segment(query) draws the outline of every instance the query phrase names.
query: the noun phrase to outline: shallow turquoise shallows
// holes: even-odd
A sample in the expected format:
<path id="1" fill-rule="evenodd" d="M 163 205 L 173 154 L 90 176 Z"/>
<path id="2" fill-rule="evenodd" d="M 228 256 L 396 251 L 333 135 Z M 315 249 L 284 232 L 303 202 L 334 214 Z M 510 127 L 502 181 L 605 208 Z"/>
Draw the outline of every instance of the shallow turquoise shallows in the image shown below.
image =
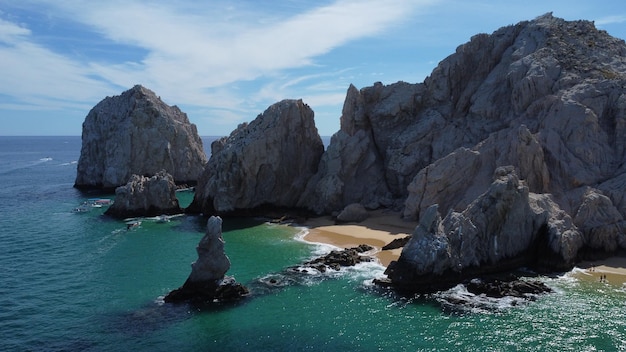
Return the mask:
<path id="1" fill-rule="evenodd" d="M 530 302 L 513 305 L 505 300 L 494 303 L 490 307 L 459 310 L 442 307 L 439 295 L 403 299 L 375 290 L 370 279 L 382 275 L 383 267 L 372 263 L 338 273 L 290 275 L 286 269 L 331 249 L 327 246 L 309 244 L 300 240 L 303 229 L 265 223 L 252 219 L 224 219 L 224 236 L 227 253 L 232 263 L 229 273 L 252 290 L 253 296 L 239 303 L 204 307 L 162 304 L 163 295 L 183 284 L 196 257 L 195 246 L 203 235 L 206 219 L 199 216 L 180 216 L 166 223 L 144 218 L 139 228 L 127 230 L 124 222 L 102 216 L 105 208 L 89 207 L 80 213 L 73 210 L 90 198 L 103 197 L 98 194 L 83 194 L 73 188 L 81 142 L 80 137 L 0 137 L 0 351 L 417 351 L 426 350 L 449 351 L 626 351 L 626 290 L 593 281 L 580 281 L 570 274 L 540 278 L 556 291 Z M 183 206 L 191 201 L 192 193 L 178 193 Z"/>

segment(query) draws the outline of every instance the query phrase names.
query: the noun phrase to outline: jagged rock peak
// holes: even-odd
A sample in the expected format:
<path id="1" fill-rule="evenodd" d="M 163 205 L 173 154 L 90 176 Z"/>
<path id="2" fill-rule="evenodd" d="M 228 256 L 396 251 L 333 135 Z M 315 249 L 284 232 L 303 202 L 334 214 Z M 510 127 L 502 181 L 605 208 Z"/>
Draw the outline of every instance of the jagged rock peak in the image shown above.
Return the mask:
<path id="1" fill-rule="evenodd" d="M 294 208 L 308 181 L 317 170 L 324 147 L 314 122 L 314 114 L 310 107 L 300 100 L 284 100 L 270 106 L 252 122 L 242 124 L 228 136 L 216 141 L 212 145 L 212 155 L 198 182 L 194 199 L 188 210 L 208 214 L 222 214 L 240 210 L 250 210 L 261 206 Z"/>
<path id="2" fill-rule="evenodd" d="M 108 97 L 99 102 L 87 115 L 83 124 L 81 156 L 78 163 L 75 187 L 87 189 L 96 188 L 111 190 L 126 183 L 132 174 L 145 175 L 153 175 L 160 170 L 164 169 L 173 176 L 176 183 L 195 184 L 207 160 L 196 126 L 190 122 L 186 114 L 177 107 L 167 105 L 152 91 L 139 84 L 117 96 Z"/>

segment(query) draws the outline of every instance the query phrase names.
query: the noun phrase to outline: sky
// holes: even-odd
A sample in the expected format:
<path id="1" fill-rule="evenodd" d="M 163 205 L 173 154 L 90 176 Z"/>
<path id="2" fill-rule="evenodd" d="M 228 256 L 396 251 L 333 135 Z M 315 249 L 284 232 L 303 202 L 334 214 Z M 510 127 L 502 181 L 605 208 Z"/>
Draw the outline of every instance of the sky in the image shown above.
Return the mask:
<path id="1" fill-rule="evenodd" d="M 76 0 L 0 0 L 0 136 L 81 135 L 83 122 L 90 109 L 107 96 L 118 95 L 137 84 L 150 88 L 167 104 L 179 106 L 197 127 L 201 136 L 226 136 L 243 122 L 250 122 L 272 104 L 284 99 L 301 99 L 314 110 L 316 125 L 321 136 L 329 136 L 338 131 L 342 106 L 350 83 L 360 89 L 377 83 L 390 84 L 399 81 L 421 83 L 440 62 L 477 33 L 492 33 L 501 27 L 533 19 L 548 12 L 567 20 L 593 20 L 597 28 L 626 40 L 626 1 L 526 0 L 522 1 L 422 0 L 204 0 L 116 0 L 98 1 Z"/>

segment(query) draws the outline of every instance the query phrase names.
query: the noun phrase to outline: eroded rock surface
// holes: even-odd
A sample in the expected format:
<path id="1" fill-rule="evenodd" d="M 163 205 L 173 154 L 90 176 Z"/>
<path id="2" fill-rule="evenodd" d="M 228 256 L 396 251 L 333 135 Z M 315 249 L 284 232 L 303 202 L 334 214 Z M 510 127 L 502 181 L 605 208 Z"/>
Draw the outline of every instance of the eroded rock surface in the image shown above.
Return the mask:
<path id="1" fill-rule="evenodd" d="M 126 185 L 116 188 L 115 193 L 115 199 L 113 203 L 104 214 L 122 219 L 124 218 L 139 217 L 179 214 L 183 212 L 179 205 L 176 195 L 176 185 L 172 176 L 164 170 L 162 170 L 152 177 L 146 177 L 138 175 L 132 175 Z"/>
<path id="2" fill-rule="evenodd" d="M 192 265 L 192 269 L 191 273 L 183 286 L 169 293 L 164 299 L 164 301 L 173 303 L 190 301 L 191 302 L 208 302 L 232 300 L 243 298 L 249 294 L 248 288 L 236 282 L 234 278 L 224 276 L 230 267 L 230 261 L 224 250 L 224 241 L 222 237 L 222 218 L 213 216 L 208 219 L 207 224 L 206 232 L 196 248 L 198 254 L 198 258 Z"/>
<path id="3" fill-rule="evenodd" d="M 337 216 L 336 221 L 340 223 L 353 222 L 361 222 L 365 220 L 369 217 L 369 213 L 365 207 L 359 203 L 354 203 L 345 207 Z"/>
<path id="4" fill-rule="evenodd" d="M 195 211 L 209 213 L 249 209 L 266 205 L 303 208 L 319 214 L 337 214 L 349 204 L 360 204 L 366 209 L 389 208 L 403 212 L 403 217 L 420 222 L 397 262 L 388 268 L 391 280 L 404 289 L 427 290 L 451 285 L 477 274 L 529 264 L 548 269 L 564 269 L 574 264 L 585 251 L 613 252 L 626 246 L 625 223 L 626 205 L 626 43 L 600 30 L 590 21 L 566 21 L 547 14 L 532 20 L 504 27 L 491 34 L 478 34 L 442 62 L 422 84 L 400 82 L 386 86 L 380 83 L 360 89 L 349 86 L 340 119 L 341 126 L 324 153 L 316 146 L 291 154 L 309 139 L 294 140 L 276 136 L 313 134 L 312 122 L 300 124 L 308 129 L 282 127 L 311 114 L 293 101 L 277 103 L 251 124 L 243 126 L 213 145 L 213 157 L 202 177 L 202 188 L 191 206 Z M 281 174 L 277 170 L 298 170 L 298 176 Z M 269 116 L 293 116 L 286 120 Z"/>
<path id="5" fill-rule="evenodd" d="M 588 250 L 610 253 L 624 247 L 626 240 L 624 228 L 626 155 L 626 43 L 598 29 L 590 21 L 567 21 L 547 15 L 499 29 L 492 34 L 478 34 L 441 62 L 424 83 L 412 84 L 401 82 L 389 85 L 377 84 L 361 89 L 349 87 L 341 118 L 341 130 L 335 135 L 321 161 L 318 173 L 309 182 L 301 204 L 318 213 L 335 213 L 350 203 L 362 203 L 366 208 L 389 207 L 402 210 L 404 218 L 419 221 L 422 225 L 407 245 L 391 276 L 403 283 L 410 283 L 409 275 L 419 283 L 434 279 L 468 274 L 471 268 L 494 269 L 514 266 L 517 259 L 525 263 L 531 257 L 543 258 L 540 266 L 553 269 L 570 267 Z"/>
<path id="6" fill-rule="evenodd" d="M 202 142 L 198 134 L 196 127 L 178 107 L 165 104 L 155 93 L 144 87 L 138 85 L 118 96 L 107 97 L 91 109 L 83 123 L 81 155 L 77 167 L 77 175 L 74 186 L 81 189 L 101 189 L 109 191 L 127 183 L 133 174 L 147 176 L 153 175 L 164 169 L 171 175 L 177 184 L 195 184 L 207 161 Z"/>
<path id="7" fill-rule="evenodd" d="M 585 244 L 585 237 L 574 224 L 573 220 L 552 201 L 549 195 L 531 194 L 525 183 L 519 180 L 512 167 L 503 167 L 496 170 L 494 181 L 488 190 L 461 212 L 449 212 L 442 218 L 438 205 L 433 205 L 424 212 L 413 234 L 404 248 L 398 261 L 390 264 L 386 272 L 395 287 L 405 291 L 428 292 L 450 288 L 460 281 L 478 275 L 494 273 L 515 269 L 522 266 L 548 270 L 569 267 L 575 263 L 577 253 Z"/>
<path id="8" fill-rule="evenodd" d="M 297 206 L 300 197 L 308 181 L 316 172 L 324 147 L 315 125 L 313 111 L 300 100 L 284 100 L 271 106 L 249 124 L 242 124 L 229 136 L 216 141 L 212 145 L 212 155 L 205 170 L 199 180 L 194 199 L 189 210 L 210 214 L 221 214 L 257 208 L 263 206 L 292 208 Z"/>

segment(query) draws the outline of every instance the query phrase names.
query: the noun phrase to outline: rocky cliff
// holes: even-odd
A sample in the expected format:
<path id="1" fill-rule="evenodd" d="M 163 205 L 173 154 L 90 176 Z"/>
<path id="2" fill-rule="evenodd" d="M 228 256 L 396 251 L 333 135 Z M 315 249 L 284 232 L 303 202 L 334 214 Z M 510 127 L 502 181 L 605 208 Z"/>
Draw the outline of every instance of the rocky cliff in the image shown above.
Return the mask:
<path id="1" fill-rule="evenodd" d="M 319 214 L 337 213 L 352 203 L 372 209 L 382 207 L 400 210 L 405 218 L 420 222 L 399 261 L 389 267 L 389 276 L 396 286 L 415 289 L 418 282 L 429 283 L 494 269 L 530 264 L 550 268 L 562 268 L 572 265 L 584 251 L 612 252 L 626 245 L 626 43 L 603 32 L 587 21 L 567 21 L 548 15 L 502 28 L 491 34 L 478 34 L 441 62 L 424 83 L 375 84 L 362 90 L 350 85 L 342 111 L 340 130 L 332 137 L 330 145 L 315 165 L 322 147 L 304 147 L 305 128 L 289 129 L 278 123 L 267 122 L 269 116 L 281 116 L 285 102 L 272 107 L 249 126 L 244 126 L 213 146 L 214 157 L 202 177 L 203 188 L 194 201 L 196 209 L 209 213 L 269 204 L 305 208 Z M 256 135 L 278 135 L 284 143 L 268 142 Z M 280 178 L 278 170 L 301 170 L 296 175 Z M 294 116 L 302 116 L 302 109 L 291 108 Z"/>
<path id="2" fill-rule="evenodd" d="M 364 102 L 347 121 L 359 121 L 359 129 L 371 134 L 390 193 L 403 202 L 403 216 L 421 221 L 398 262 L 389 267 L 388 274 L 397 286 L 415 289 L 420 283 L 439 281 L 470 273 L 476 269 L 503 268 L 506 263 L 535 264 L 545 268 L 557 268 L 572 265 L 583 250 L 610 252 L 626 246 L 626 229 L 624 200 L 626 165 L 625 140 L 626 130 L 626 46 L 624 42 L 596 29 L 591 21 L 563 21 L 548 14 L 534 20 L 499 29 L 491 35 L 477 35 L 440 64 L 423 84 L 412 85 L 401 94 L 392 91 L 406 85 L 401 83 L 387 87 L 380 85 L 358 91 L 352 89 L 348 99 Z M 398 113 L 386 114 L 393 105 Z"/>
<path id="3" fill-rule="evenodd" d="M 489 187 L 494 169 L 499 166 L 513 165 L 519 177 L 526 181 L 531 192 L 554 194 L 557 201 L 567 212 L 574 213 L 582 203 L 580 187 L 591 186 L 606 194 L 624 216 L 624 199 L 615 188 L 625 171 L 626 96 L 624 92 L 626 68 L 626 47 L 623 40 L 613 38 L 587 21 L 565 21 L 548 14 L 534 20 L 502 28 L 490 35 L 480 34 L 457 48 L 456 53 L 443 60 L 424 83 L 414 84 L 400 82 L 386 86 L 379 83 L 358 91 L 353 85 L 348 90 L 341 118 L 341 129 L 333 137 L 316 176 L 310 181 L 302 205 L 321 213 L 336 211 L 351 203 L 359 202 L 369 207 L 392 206 L 404 210 L 404 217 L 416 219 L 433 203 L 438 203 L 443 213 L 450 209 L 461 210 Z"/>
<path id="4" fill-rule="evenodd" d="M 132 175 L 126 185 L 116 188 L 114 202 L 107 210 L 105 214 L 121 219 L 133 217 L 150 216 L 169 215 L 182 213 L 176 194 L 176 186 L 172 176 L 162 170 L 151 177 L 146 177 L 139 175 Z"/>
<path id="5" fill-rule="evenodd" d="M 295 207 L 309 179 L 316 173 L 320 158 L 324 150 L 324 146 L 315 126 L 313 110 L 301 100 L 284 100 L 271 106 L 249 124 L 242 124 L 228 136 L 216 141 L 212 145 L 212 155 L 198 182 L 194 199 L 188 210 L 208 214 L 221 214 L 258 208 L 263 206 L 291 208 Z"/>
<path id="6" fill-rule="evenodd" d="M 126 184 L 132 174 L 151 176 L 163 169 L 172 175 L 176 183 L 194 184 L 201 173 L 207 160 L 202 143 L 195 126 L 178 107 L 167 105 L 149 89 L 138 85 L 118 96 L 107 97 L 95 106 L 87 115 L 83 124 L 81 155 L 77 167 L 77 175 L 74 186 L 81 189 L 97 189 L 112 190 L 119 186 Z"/>
<path id="7" fill-rule="evenodd" d="M 518 179 L 513 167 L 501 167 L 495 170 L 493 184 L 461 212 L 449 211 L 443 220 L 437 204 L 431 205 L 423 214 L 411 238 L 405 246 L 398 261 L 390 264 L 386 271 L 394 286 L 407 291 L 424 292 L 450 288 L 461 280 L 480 275 L 495 273 L 524 267 L 536 269 L 566 269 L 576 262 L 578 252 L 585 244 L 585 238 L 570 216 L 559 208 L 550 195 L 531 193 L 525 182 Z"/>

